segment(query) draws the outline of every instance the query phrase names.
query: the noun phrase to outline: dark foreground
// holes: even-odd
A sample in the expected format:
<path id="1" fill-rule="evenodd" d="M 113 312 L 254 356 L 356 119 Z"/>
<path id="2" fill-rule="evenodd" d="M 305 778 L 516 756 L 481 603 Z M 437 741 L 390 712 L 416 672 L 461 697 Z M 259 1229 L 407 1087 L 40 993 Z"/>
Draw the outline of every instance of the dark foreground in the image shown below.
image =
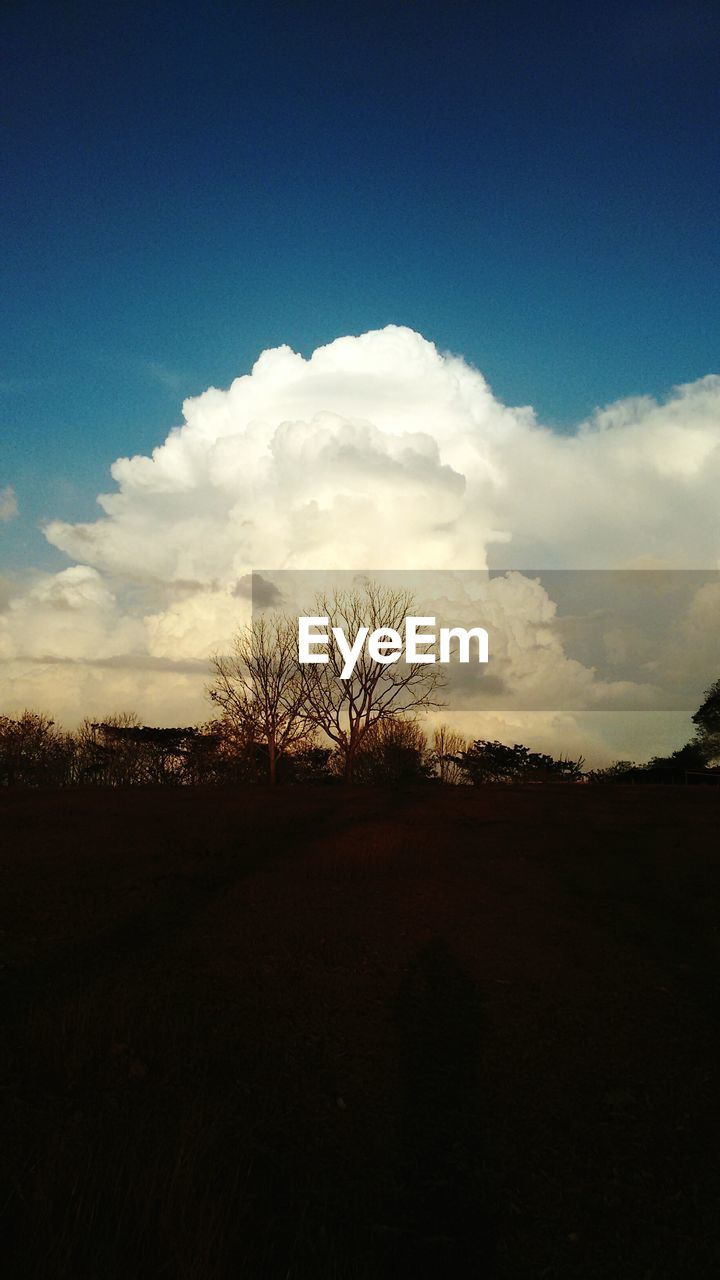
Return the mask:
<path id="1" fill-rule="evenodd" d="M 715 788 L 578 788 L 392 793 L 335 790 L 6 793 L 0 796 L 3 985 L 2 1042 L 4 1137 L 0 1157 L 0 1209 L 4 1215 L 6 1275 L 31 1280 L 237 1280 L 373 1280 L 377 1277 L 632 1278 L 715 1276 L 720 1258 L 717 999 L 720 970 L 720 792 Z"/>

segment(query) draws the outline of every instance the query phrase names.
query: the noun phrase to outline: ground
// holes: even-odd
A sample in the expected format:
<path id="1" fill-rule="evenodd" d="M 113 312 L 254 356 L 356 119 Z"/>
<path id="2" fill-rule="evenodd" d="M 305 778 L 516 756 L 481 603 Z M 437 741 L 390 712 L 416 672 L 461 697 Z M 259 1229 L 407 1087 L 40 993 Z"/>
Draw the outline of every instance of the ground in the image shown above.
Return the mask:
<path id="1" fill-rule="evenodd" d="M 28 1280 L 231 1280 L 375 1280 L 380 1277 L 623 1278 L 646 1280 L 717 1274 L 720 1246 L 717 1144 L 717 990 L 720 973 L 720 791 L 714 788 L 548 786 L 382 792 L 355 788 L 21 792 L 0 794 L 3 1111 L 0 1200 L 11 1275 Z"/>

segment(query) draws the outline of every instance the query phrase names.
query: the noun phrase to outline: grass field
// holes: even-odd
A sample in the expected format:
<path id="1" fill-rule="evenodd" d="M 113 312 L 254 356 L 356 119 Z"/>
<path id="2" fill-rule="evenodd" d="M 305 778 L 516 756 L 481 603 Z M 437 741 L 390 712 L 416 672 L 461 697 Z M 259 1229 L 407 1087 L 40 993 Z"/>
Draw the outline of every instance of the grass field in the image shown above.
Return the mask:
<path id="1" fill-rule="evenodd" d="M 560 1277 L 648 1279 L 715 1276 L 720 1260 L 717 1028 L 720 967 L 720 793 L 714 788 L 593 787 L 427 789 L 405 794 L 355 789 L 6 792 L 0 795 L 3 1113 L 0 1198 L 10 1276 L 31 1280 L 243 1280 L 367 1280 L 385 1276 Z"/>

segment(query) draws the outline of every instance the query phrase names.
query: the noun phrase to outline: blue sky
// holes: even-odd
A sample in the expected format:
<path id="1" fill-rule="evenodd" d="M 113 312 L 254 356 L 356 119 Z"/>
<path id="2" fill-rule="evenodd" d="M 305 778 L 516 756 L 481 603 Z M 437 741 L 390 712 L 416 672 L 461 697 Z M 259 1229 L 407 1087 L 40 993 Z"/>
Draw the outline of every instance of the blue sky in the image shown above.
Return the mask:
<path id="1" fill-rule="evenodd" d="M 338 336 L 398 322 L 475 363 L 507 404 L 533 403 L 541 419 L 563 430 L 600 405 L 626 395 L 658 394 L 720 368 L 718 52 L 720 12 L 715 4 L 388 4 L 266 3 L 258 4 L 9 4 L 0 32 L 11 66 L 3 87 L 7 184 L 2 214 L 4 322 L 0 375 L 1 438 L 0 483 L 16 489 L 21 516 L 0 529 L 10 566 L 66 564 L 37 531 L 44 518 L 92 519 L 95 494 L 112 487 L 107 468 L 118 455 L 149 451 L 180 418 L 181 399 L 247 371 L 262 348 L 287 343 L 305 354 Z"/>

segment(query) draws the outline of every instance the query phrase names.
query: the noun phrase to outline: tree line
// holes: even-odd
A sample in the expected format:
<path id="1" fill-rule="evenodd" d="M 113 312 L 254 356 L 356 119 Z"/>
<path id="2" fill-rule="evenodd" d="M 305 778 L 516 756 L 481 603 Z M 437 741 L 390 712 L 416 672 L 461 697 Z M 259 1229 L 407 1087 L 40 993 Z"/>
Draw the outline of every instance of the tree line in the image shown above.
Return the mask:
<path id="1" fill-rule="evenodd" d="M 654 771 L 706 771 L 720 756 L 720 680 L 710 688 L 694 717 L 695 738 L 672 756 L 640 766 L 622 760 L 607 769 L 584 773 L 584 761 L 532 751 L 522 744 L 467 739 L 442 725 L 428 738 L 419 718 L 442 706 L 443 671 L 424 663 L 378 663 L 363 652 L 348 679 L 340 679 L 341 656 L 331 649 L 326 663 L 304 666 L 298 662 L 296 618 L 263 614 L 236 634 L 230 653 L 213 657 L 207 694 L 216 716 L 203 725 L 171 728 L 144 727 L 134 713 L 113 714 L 97 720 L 85 719 L 75 733 L 65 732 L 43 713 L 28 711 L 15 718 L 0 715 L 0 786 L 143 785 L 215 785 L 248 782 L 330 782 L 338 779 L 376 784 L 435 782 L 447 785 L 498 782 L 625 781 L 640 773 L 650 780 Z M 416 608 L 412 594 L 367 583 L 363 588 L 316 597 L 314 611 L 330 625 L 355 633 L 361 625 L 398 630 Z"/>
<path id="2" fill-rule="evenodd" d="M 186 728 L 157 728 L 141 725 L 136 715 L 127 712 L 98 721 L 85 720 L 75 733 L 62 730 L 44 713 L 26 711 L 16 718 L 0 716 L 0 786 L 21 787 L 230 785 L 271 781 L 271 764 L 267 741 L 245 737 L 227 717 Z M 392 787 L 418 783 L 457 785 L 499 781 L 578 780 L 582 775 L 582 761 L 555 759 L 517 744 L 513 747 L 484 740 L 472 742 L 442 724 L 429 735 L 417 721 L 398 719 L 379 721 L 365 736 L 355 755 L 352 782 Z M 273 780 L 278 783 L 335 783 L 347 778 L 346 761 L 337 748 L 309 735 L 296 741 L 274 760 Z"/>

